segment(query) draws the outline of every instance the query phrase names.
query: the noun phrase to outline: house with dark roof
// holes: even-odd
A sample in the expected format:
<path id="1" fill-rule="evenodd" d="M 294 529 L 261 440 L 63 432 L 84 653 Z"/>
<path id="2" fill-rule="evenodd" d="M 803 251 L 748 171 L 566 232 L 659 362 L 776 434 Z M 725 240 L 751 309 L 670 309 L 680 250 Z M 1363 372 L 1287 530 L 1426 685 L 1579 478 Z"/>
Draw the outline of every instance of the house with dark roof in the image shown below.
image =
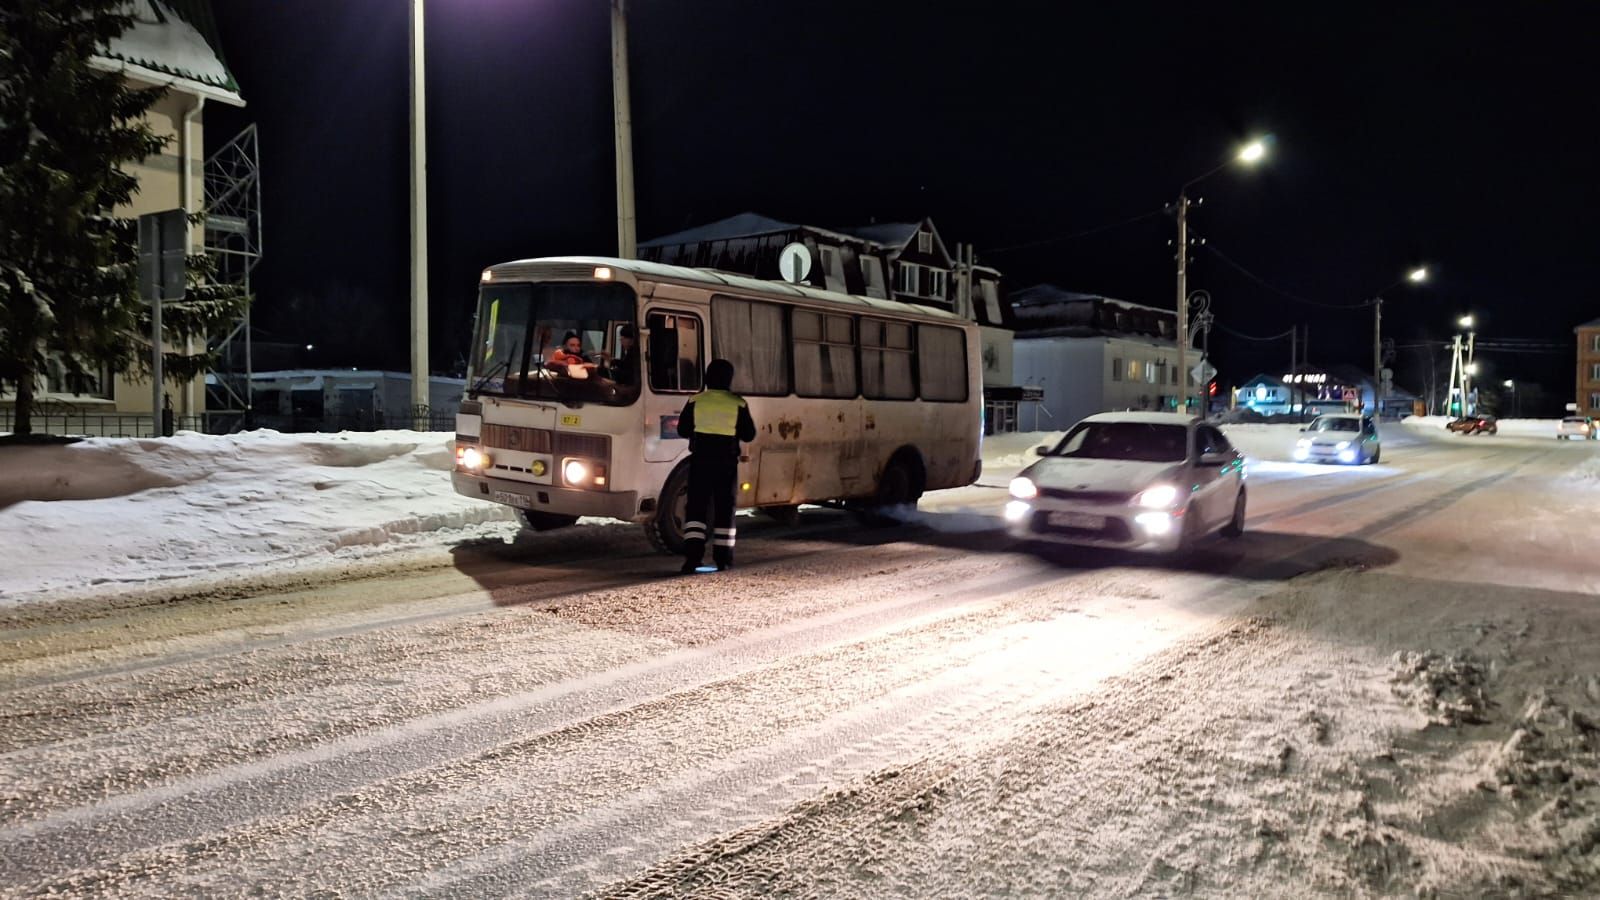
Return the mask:
<path id="1" fill-rule="evenodd" d="M 1600 416 L 1600 318 L 1576 326 L 1577 344 L 1576 389 L 1575 396 L 1578 414 L 1589 416 Z"/>
<path id="2" fill-rule="evenodd" d="M 898 300 L 954 312 L 978 323 L 982 335 L 985 397 L 995 397 L 997 389 L 1012 387 L 1012 314 L 1002 295 L 1000 271 L 977 264 L 970 248 L 953 253 L 930 219 L 903 223 L 877 223 L 848 227 L 825 227 L 788 222 L 749 212 L 639 243 L 639 258 L 649 261 L 734 272 L 772 281 L 787 278 L 779 269 L 780 252 L 792 243 L 804 247 L 810 264 L 800 281 L 818 288 L 861 296 Z M 998 400 L 986 420 L 990 429 L 1014 430 L 1014 401 Z"/>
<path id="3" fill-rule="evenodd" d="M 132 86 L 165 89 L 165 95 L 146 113 L 144 122 L 167 143 L 162 151 L 128 167 L 140 184 L 130 203 L 113 210 L 116 216 L 128 217 L 180 208 L 194 213 L 206 209 L 204 169 L 204 112 L 209 102 L 243 107 L 244 99 L 222 56 L 209 0 L 127 0 L 134 22 L 123 34 L 111 40 L 91 62 L 96 68 L 120 73 Z M 134 383 L 122 373 L 106 370 L 83 377 L 72 377 L 58 360 L 48 360 L 38 390 L 35 417 L 48 427 L 52 415 L 62 415 L 74 430 L 98 434 L 155 433 L 150 383 Z M 187 382 L 169 381 L 166 391 L 180 420 L 200 416 L 206 403 L 203 378 Z M 204 235 L 199 227 L 189 226 L 190 253 L 204 252 Z M 11 404 L 10 398 L 0 398 L 0 419 Z M 182 427 L 200 427 L 191 420 Z"/>

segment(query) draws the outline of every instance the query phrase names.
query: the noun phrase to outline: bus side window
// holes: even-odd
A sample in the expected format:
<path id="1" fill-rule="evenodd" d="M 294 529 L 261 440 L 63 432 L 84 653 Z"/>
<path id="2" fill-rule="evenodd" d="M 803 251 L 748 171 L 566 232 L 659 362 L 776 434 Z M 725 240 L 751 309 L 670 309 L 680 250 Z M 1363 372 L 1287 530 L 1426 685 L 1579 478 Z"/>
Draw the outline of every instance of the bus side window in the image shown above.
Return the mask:
<path id="1" fill-rule="evenodd" d="M 701 358 L 701 330 L 699 320 L 693 316 L 657 313 L 649 315 L 649 374 L 651 389 L 660 392 L 699 392 L 704 367 Z"/>

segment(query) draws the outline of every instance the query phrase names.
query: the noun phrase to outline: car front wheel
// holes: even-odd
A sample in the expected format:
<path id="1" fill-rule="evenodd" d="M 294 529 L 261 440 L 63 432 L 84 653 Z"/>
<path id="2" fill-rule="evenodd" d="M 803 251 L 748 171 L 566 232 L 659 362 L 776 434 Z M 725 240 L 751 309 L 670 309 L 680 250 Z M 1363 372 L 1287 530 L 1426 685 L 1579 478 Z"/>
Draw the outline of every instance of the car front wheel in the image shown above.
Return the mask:
<path id="1" fill-rule="evenodd" d="M 1237 495 L 1231 519 L 1220 532 L 1223 537 L 1231 539 L 1241 537 L 1245 529 L 1247 501 L 1245 488 L 1241 487 Z"/>

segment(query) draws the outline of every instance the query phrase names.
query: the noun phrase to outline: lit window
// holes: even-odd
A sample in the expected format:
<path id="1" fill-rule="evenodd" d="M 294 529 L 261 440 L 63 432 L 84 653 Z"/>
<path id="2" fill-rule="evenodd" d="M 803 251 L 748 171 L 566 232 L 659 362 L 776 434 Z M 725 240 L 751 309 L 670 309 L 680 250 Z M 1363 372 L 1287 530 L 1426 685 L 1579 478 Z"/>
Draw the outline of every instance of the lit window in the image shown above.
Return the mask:
<path id="1" fill-rule="evenodd" d="M 896 293 L 920 296 L 920 271 L 921 267 L 915 264 L 902 262 L 897 266 L 895 288 Z"/>
<path id="2" fill-rule="evenodd" d="M 946 294 L 946 271 L 937 269 L 929 269 L 929 283 L 928 296 L 938 299 L 944 299 Z"/>

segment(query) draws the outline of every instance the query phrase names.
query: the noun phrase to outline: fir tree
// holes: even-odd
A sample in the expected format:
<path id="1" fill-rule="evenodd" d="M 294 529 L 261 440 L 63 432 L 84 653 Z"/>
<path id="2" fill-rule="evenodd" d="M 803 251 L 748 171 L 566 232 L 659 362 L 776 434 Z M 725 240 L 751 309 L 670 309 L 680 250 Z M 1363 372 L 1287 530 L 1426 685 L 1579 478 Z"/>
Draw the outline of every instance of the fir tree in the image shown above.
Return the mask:
<path id="1" fill-rule="evenodd" d="M 134 88 L 120 74 L 91 67 L 91 59 L 133 23 L 124 0 L 8 0 L 0 9 L 0 385 L 16 391 L 16 434 L 29 434 L 37 378 L 50 355 L 58 355 L 69 374 L 81 376 L 106 364 L 117 371 L 148 370 L 149 310 L 139 299 L 136 222 L 113 214 L 137 193 L 138 181 L 125 167 L 160 151 L 165 144 L 145 124 L 144 115 L 164 91 Z M 164 346 L 180 348 L 187 337 L 204 337 L 239 314 L 245 298 L 233 287 L 210 284 L 205 258 L 193 258 L 190 293 L 180 302 L 164 305 Z M 178 379 L 205 371 L 207 357 L 164 353 L 164 366 Z"/>

